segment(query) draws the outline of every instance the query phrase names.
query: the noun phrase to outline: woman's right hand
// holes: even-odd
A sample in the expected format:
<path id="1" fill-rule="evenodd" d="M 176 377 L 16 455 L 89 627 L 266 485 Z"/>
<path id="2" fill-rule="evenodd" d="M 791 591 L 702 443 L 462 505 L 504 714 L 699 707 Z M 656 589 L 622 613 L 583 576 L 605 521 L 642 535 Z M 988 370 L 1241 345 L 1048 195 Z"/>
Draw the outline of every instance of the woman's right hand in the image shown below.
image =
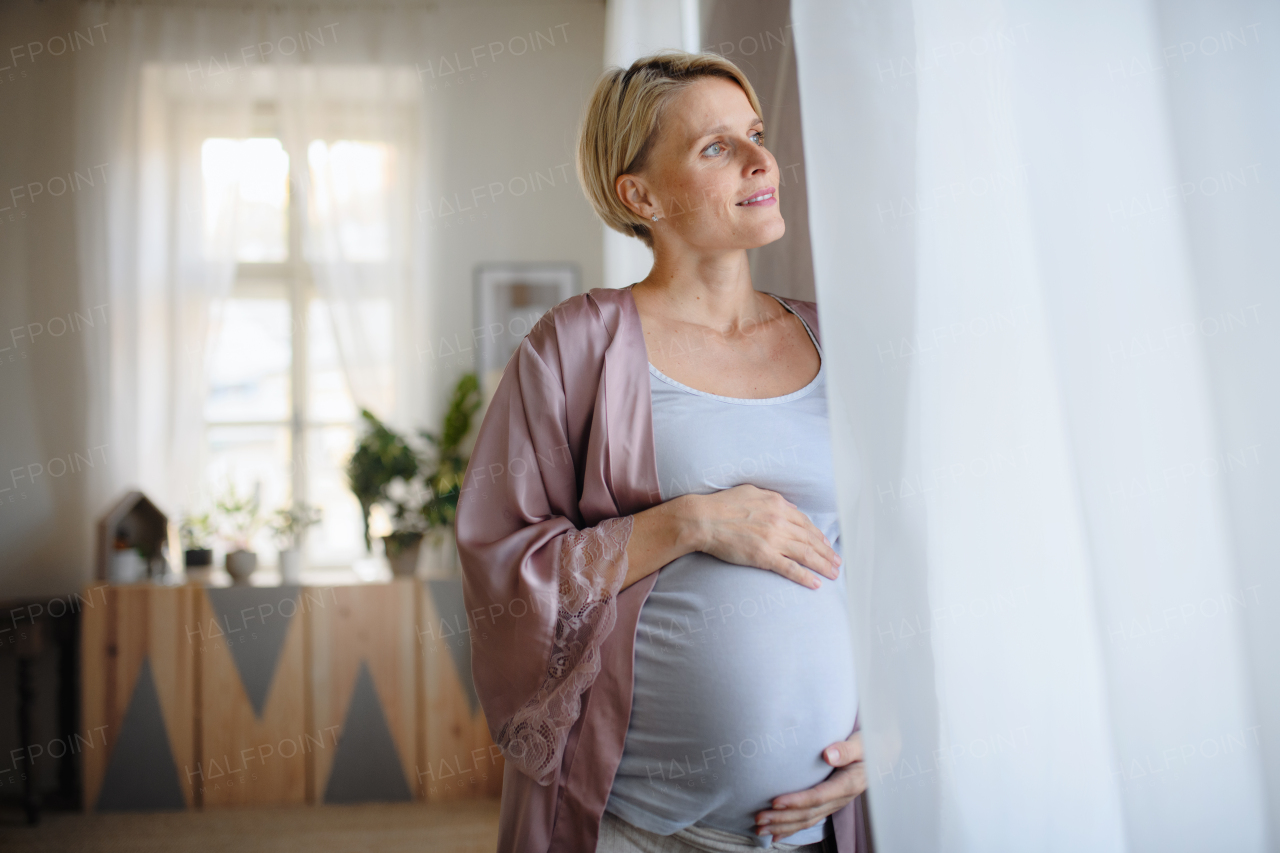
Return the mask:
<path id="1" fill-rule="evenodd" d="M 729 563 L 767 569 L 813 590 L 822 585 L 816 574 L 832 579 L 837 577 L 841 559 L 826 538 L 804 513 L 778 493 L 745 484 L 707 495 L 686 495 L 684 500 L 693 499 L 691 516 L 698 529 L 698 550 Z"/>

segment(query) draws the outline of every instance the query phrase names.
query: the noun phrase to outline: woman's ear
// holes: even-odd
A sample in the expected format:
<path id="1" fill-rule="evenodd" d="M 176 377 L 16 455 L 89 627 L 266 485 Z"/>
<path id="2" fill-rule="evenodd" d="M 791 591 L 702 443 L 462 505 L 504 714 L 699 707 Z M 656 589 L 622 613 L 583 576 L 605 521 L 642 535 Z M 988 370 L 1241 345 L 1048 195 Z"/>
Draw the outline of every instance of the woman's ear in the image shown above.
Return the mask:
<path id="1" fill-rule="evenodd" d="M 661 211 L 643 179 L 637 175 L 625 174 L 618 177 L 615 183 L 615 191 L 624 206 L 643 219 L 650 219 L 653 214 Z"/>

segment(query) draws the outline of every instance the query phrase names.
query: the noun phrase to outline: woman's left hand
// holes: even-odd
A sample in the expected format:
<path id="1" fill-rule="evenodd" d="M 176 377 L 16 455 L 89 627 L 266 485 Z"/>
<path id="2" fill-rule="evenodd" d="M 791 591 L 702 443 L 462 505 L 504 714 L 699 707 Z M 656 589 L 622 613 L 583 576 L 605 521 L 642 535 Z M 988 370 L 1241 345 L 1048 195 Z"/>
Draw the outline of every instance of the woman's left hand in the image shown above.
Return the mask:
<path id="1" fill-rule="evenodd" d="M 834 743 L 823 751 L 823 758 L 836 769 L 827 779 L 812 788 L 779 796 L 772 801 L 772 808 L 756 814 L 757 835 L 772 835 L 775 841 L 817 824 L 828 816 L 840 810 L 867 789 L 867 778 L 863 760 L 862 736 L 859 731 L 848 740 Z"/>

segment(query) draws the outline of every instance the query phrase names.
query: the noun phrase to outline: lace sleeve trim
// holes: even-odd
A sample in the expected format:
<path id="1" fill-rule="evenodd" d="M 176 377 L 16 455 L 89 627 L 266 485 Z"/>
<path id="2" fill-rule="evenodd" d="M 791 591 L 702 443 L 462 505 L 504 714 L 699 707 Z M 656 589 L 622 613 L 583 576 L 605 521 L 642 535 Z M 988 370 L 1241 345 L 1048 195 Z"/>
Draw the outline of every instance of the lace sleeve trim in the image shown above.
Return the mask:
<path id="1" fill-rule="evenodd" d="M 549 785 L 561 763 L 567 735 L 581 712 L 581 695 L 591 686 L 600 670 L 600 648 L 612 630 L 616 617 L 616 598 L 627 573 L 626 548 L 633 530 L 632 516 L 604 520 L 597 526 L 561 536 L 555 564 L 558 588 L 557 617 L 552 652 L 540 690 L 499 730 L 497 741 L 507 759 L 541 785 Z"/>

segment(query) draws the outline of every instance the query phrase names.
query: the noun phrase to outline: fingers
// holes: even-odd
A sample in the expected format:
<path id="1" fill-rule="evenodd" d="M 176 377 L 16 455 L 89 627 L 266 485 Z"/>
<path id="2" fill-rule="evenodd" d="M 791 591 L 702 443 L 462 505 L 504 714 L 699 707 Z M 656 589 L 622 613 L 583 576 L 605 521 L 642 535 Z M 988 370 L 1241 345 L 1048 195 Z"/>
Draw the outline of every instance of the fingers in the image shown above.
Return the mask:
<path id="1" fill-rule="evenodd" d="M 847 768 L 850 775 L 850 781 L 853 787 L 852 792 L 855 797 L 860 796 L 868 790 L 868 779 L 865 764 L 860 761 Z"/>
<path id="2" fill-rule="evenodd" d="M 840 810 L 853 800 L 854 796 L 840 796 L 834 799 L 825 799 L 819 803 L 805 807 L 776 808 L 759 812 L 756 816 L 756 835 L 772 835 L 776 840 L 817 824 L 827 816 Z"/>
<path id="3" fill-rule="evenodd" d="M 867 780 L 863 758 L 863 742 L 861 732 L 856 732 L 849 739 L 831 744 L 823 753 L 824 759 L 837 768 L 828 779 L 808 789 L 779 796 L 772 801 L 771 808 L 758 812 L 755 817 L 757 835 L 771 835 L 777 840 L 817 824 L 828 815 L 838 811 L 867 790 Z"/>
<path id="4" fill-rule="evenodd" d="M 756 828 L 757 835 L 772 835 L 775 841 L 782 840 L 786 837 L 800 831 L 816 825 L 825 819 L 826 815 L 822 814 L 800 822 L 787 822 Z"/>
<path id="5" fill-rule="evenodd" d="M 823 757 L 834 767 L 841 767 L 864 759 L 862 736 L 861 732 L 857 732 L 848 739 L 831 744 L 823 753 Z"/>
<path id="6" fill-rule="evenodd" d="M 786 554 L 792 559 L 813 571 L 833 581 L 839 577 L 838 564 L 824 554 L 822 548 L 811 541 L 793 541 Z"/>
<path id="7" fill-rule="evenodd" d="M 780 550 L 789 558 L 826 577 L 833 580 L 839 577 L 840 558 L 817 529 L 810 524 L 807 529 L 793 523 L 791 537 L 785 541 Z"/>
<path id="8" fill-rule="evenodd" d="M 859 796 L 867 790 L 867 776 L 864 761 L 863 741 L 861 732 L 856 732 L 849 739 L 834 743 L 824 750 L 823 757 L 829 764 L 842 769 L 832 776 L 831 781 L 836 781 L 837 776 L 842 776 L 848 792 L 855 796 Z"/>
<path id="9" fill-rule="evenodd" d="M 806 514 L 793 506 L 787 510 L 787 517 L 790 522 L 800 529 L 800 537 L 812 544 L 815 549 L 821 553 L 823 557 L 834 565 L 839 565 L 841 559 L 834 549 L 831 543 Z"/>
<path id="10" fill-rule="evenodd" d="M 817 574 L 835 581 L 839 576 L 838 565 L 824 554 L 829 552 L 835 560 L 839 559 L 829 547 L 811 537 L 799 538 L 803 531 L 792 524 L 790 537 L 785 533 L 774 536 L 767 544 L 772 552 L 763 566 L 811 589 L 818 589 L 821 584 Z"/>
<path id="11" fill-rule="evenodd" d="M 785 794 L 775 798 L 771 804 L 774 810 L 802 810 L 816 807 L 820 808 L 832 803 L 837 803 L 837 809 L 866 790 L 866 780 L 865 765 L 859 761 L 848 766 L 835 770 L 827 779 L 811 788 L 796 792 Z M 768 814 L 767 810 L 760 814 Z"/>
<path id="12" fill-rule="evenodd" d="M 816 575 L 797 562 L 782 556 L 778 556 L 771 560 L 763 561 L 769 563 L 761 567 L 774 572 L 796 583 L 814 590 L 821 588 L 821 582 Z"/>
<path id="13" fill-rule="evenodd" d="M 744 484 L 712 494 L 710 506 L 714 507 L 713 533 L 705 551 L 728 562 L 767 569 L 809 589 L 821 588 L 820 576 L 834 580 L 838 578 L 841 559 L 830 542 L 804 513 L 779 493 Z"/>
<path id="14" fill-rule="evenodd" d="M 774 798 L 771 804 L 774 810 L 801 810 L 817 807 L 844 799 L 852 799 L 853 786 L 849 783 L 847 770 L 842 769 L 835 772 L 827 779 L 808 789 L 790 793 Z"/>
<path id="15" fill-rule="evenodd" d="M 783 827 L 793 827 L 788 831 L 793 832 L 806 827 L 803 824 L 812 825 L 809 821 L 816 822 L 838 809 L 825 810 L 816 806 L 807 808 L 765 810 L 757 813 L 755 822 L 758 834 L 765 832 L 779 836 Z"/>

